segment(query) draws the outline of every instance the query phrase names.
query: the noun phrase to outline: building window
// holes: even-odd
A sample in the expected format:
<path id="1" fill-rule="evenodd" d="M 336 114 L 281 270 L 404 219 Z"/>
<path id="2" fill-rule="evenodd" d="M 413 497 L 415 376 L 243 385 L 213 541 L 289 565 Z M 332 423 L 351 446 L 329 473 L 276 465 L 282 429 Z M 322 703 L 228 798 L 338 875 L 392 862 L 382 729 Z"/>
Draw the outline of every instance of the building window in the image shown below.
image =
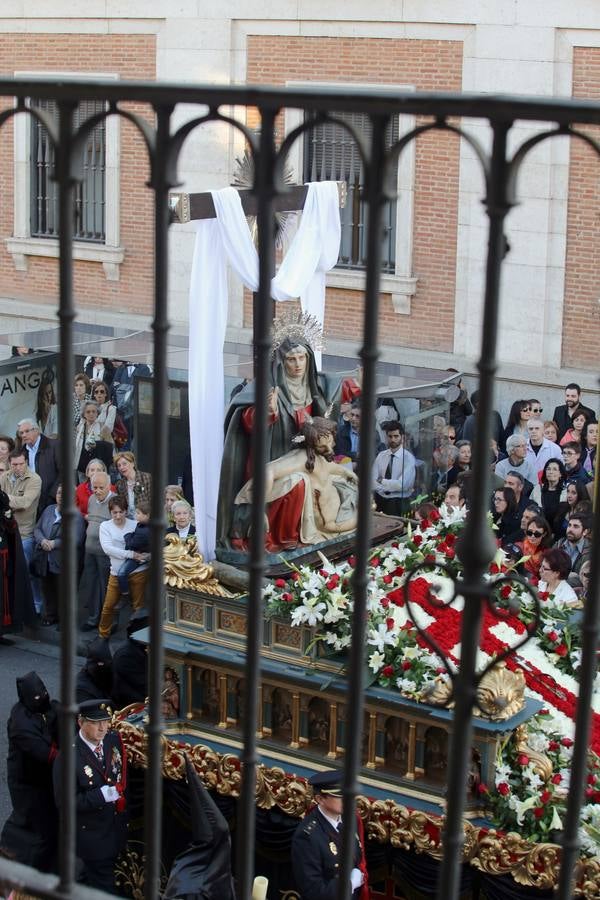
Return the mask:
<path id="1" fill-rule="evenodd" d="M 89 136 L 82 151 L 81 168 L 83 180 L 75 189 L 73 259 L 102 265 L 107 280 L 118 281 L 126 253 L 120 242 L 120 121 L 118 115 L 110 115 L 101 121 Z M 26 111 L 14 117 L 14 219 L 13 234 L 4 241 L 17 271 L 27 272 L 31 257 L 58 258 L 58 193 L 52 180 L 53 150 L 45 128 Z M 18 76 L 35 78 L 49 74 L 66 79 L 79 77 L 117 79 L 114 73 L 14 72 Z M 82 100 L 74 115 L 75 128 L 105 108 L 101 102 Z M 56 110 L 54 101 L 30 99 L 27 104 L 51 114 Z"/>
<path id="2" fill-rule="evenodd" d="M 75 200 L 74 236 L 76 240 L 103 243 L 105 239 L 106 167 L 106 135 L 105 122 L 101 121 L 89 135 L 82 151 L 81 170 L 84 178 L 76 185 Z M 58 234 L 58 187 L 51 179 L 54 162 L 54 150 L 46 129 L 39 121 L 31 117 L 31 145 L 30 236 L 40 238 L 56 238 Z M 83 122 L 104 109 L 104 104 L 99 101 L 85 101 L 79 104 L 74 116 L 75 127 L 79 127 Z M 56 113 L 55 101 L 41 100 L 32 100 L 31 107 L 39 109 L 51 115 Z"/>
<path id="3" fill-rule="evenodd" d="M 367 252 L 367 211 L 362 199 L 364 176 L 362 162 L 352 135 L 337 123 L 327 122 L 313 128 L 304 134 L 303 160 L 304 164 L 303 181 L 345 181 L 347 185 L 347 203 L 341 211 L 341 243 L 338 267 L 349 269 L 364 269 Z M 397 204 L 395 199 L 386 203 L 383 214 L 382 272 L 392 274 L 396 272 L 396 234 Z M 373 131 L 369 117 L 360 113 L 336 113 L 336 118 L 347 122 L 355 131 L 363 134 L 367 144 Z M 398 139 L 399 131 L 398 116 L 393 118 L 386 132 L 386 148 L 390 148 Z"/>
<path id="4" fill-rule="evenodd" d="M 306 130 L 290 147 L 288 163 L 297 183 L 326 180 L 345 181 L 347 188 L 346 206 L 340 210 L 342 229 L 340 256 L 336 267 L 326 274 L 327 287 L 364 292 L 367 226 L 365 205 L 362 201 L 363 175 L 355 143 L 347 131 L 333 122 Z M 383 217 L 382 267 L 379 280 L 380 293 L 390 295 L 394 310 L 398 314 L 409 315 L 411 311 L 411 298 L 416 293 L 417 279 L 412 269 L 413 235 L 415 188 L 415 142 L 411 141 L 405 148 L 398 161 L 396 198 L 386 204 Z M 392 120 L 386 138 L 386 146 L 390 146 L 416 126 L 413 114 L 401 114 Z M 372 129 L 369 118 L 359 113 L 351 114 L 335 111 L 335 119 L 346 121 L 356 131 L 361 130 L 368 141 Z M 285 133 L 289 134 L 307 122 L 301 109 L 287 108 L 285 112 Z M 288 82 L 289 87 L 343 87 L 339 82 Z M 415 89 L 411 85 L 363 84 L 365 88 L 411 91 Z M 356 84 L 347 84 L 349 92 L 356 88 Z"/>

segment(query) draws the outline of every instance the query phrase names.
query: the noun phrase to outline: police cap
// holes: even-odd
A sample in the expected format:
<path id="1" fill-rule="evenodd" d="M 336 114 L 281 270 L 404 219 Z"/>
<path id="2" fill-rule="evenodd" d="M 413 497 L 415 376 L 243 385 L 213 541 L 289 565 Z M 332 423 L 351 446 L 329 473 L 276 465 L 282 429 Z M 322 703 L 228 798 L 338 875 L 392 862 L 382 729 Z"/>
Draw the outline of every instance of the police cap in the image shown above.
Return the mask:
<path id="1" fill-rule="evenodd" d="M 342 797 L 341 785 L 343 776 L 342 772 L 338 770 L 330 770 L 317 773 L 310 777 L 309 782 L 313 788 L 313 793 L 336 797 Z"/>
<path id="2" fill-rule="evenodd" d="M 112 719 L 113 711 L 111 701 L 107 699 L 93 699 L 81 703 L 79 709 L 79 716 L 90 721 L 100 721 Z"/>

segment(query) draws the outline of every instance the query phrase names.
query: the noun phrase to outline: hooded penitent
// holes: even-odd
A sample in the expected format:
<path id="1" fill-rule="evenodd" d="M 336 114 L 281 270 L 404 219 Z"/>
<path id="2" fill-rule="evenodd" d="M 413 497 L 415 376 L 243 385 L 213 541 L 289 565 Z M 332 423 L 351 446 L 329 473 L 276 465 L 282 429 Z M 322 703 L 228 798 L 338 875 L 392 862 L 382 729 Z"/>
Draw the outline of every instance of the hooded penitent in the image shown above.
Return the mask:
<path id="1" fill-rule="evenodd" d="M 87 652 L 87 662 L 85 668 L 95 684 L 100 688 L 103 689 L 105 694 L 109 694 L 112 686 L 112 656 L 108 640 L 101 638 L 97 638 L 90 643 Z"/>
<path id="2" fill-rule="evenodd" d="M 32 713 L 46 713 L 50 708 L 50 699 L 49 694 L 44 683 L 34 670 L 25 675 L 16 679 L 16 683 L 17 693 L 20 701 L 26 709 Z"/>
<path id="3" fill-rule="evenodd" d="M 189 791 L 192 831 L 192 842 L 187 849 L 178 855 L 174 861 L 164 895 L 165 900 L 236 900 L 231 872 L 231 857 L 230 832 L 226 821 L 200 780 L 186 755 L 186 772 Z"/>

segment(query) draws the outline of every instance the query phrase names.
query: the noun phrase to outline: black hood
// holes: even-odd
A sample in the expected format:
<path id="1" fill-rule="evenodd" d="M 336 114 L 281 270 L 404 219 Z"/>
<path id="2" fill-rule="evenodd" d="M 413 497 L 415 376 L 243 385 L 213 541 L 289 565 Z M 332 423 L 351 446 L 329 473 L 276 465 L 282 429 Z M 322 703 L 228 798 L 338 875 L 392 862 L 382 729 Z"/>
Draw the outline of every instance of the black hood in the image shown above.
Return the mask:
<path id="1" fill-rule="evenodd" d="M 165 900 L 180 898 L 187 900 L 235 900 L 231 868 L 231 846 L 229 829 L 226 821 L 209 794 L 186 756 L 186 770 L 189 792 L 192 832 L 192 844 L 175 858 L 164 895 Z"/>
<path id="2" fill-rule="evenodd" d="M 93 681 L 104 694 L 110 694 L 112 686 L 112 657 L 108 639 L 97 638 L 89 644 L 87 652 L 87 660 L 85 668 Z"/>
<path id="3" fill-rule="evenodd" d="M 16 679 L 17 694 L 21 703 L 32 713 L 46 713 L 50 708 L 50 698 L 48 692 L 44 683 L 34 670 L 25 675 Z"/>
<path id="4" fill-rule="evenodd" d="M 110 665 L 112 661 L 112 656 L 108 639 L 98 638 L 97 638 L 90 643 L 87 649 L 87 659 L 92 661 L 99 662 Z"/>

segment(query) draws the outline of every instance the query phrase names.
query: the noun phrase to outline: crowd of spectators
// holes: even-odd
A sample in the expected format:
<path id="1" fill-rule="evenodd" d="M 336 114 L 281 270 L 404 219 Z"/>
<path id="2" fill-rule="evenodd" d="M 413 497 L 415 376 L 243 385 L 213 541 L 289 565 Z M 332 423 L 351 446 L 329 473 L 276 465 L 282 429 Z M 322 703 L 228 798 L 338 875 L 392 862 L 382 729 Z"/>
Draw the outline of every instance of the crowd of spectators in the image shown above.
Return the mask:
<path id="1" fill-rule="evenodd" d="M 490 511 L 497 539 L 527 577 L 546 586 L 542 589 L 558 590 L 565 602 L 574 603 L 585 588 L 579 573 L 589 558 L 592 523 L 592 495 L 599 428 L 594 411 L 581 403 L 581 388 L 572 382 L 565 387 L 565 403 L 556 407 L 551 419 L 543 419 L 543 408 L 539 399 L 517 400 L 511 406 L 506 426 L 497 410 L 493 410 L 489 455 L 492 479 Z M 448 419 L 433 417 L 433 441 L 427 442 L 420 431 L 416 436 L 407 432 L 394 405 L 385 400 L 378 405 L 378 419 L 374 433 L 376 453 L 372 474 L 374 504 L 381 513 L 394 516 L 415 515 L 415 501 L 424 494 L 453 506 L 468 505 L 471 480 L 472 444 L 477 423 L 478 391 L 468 399 L 461 385 L 459 397 L 450 407 Z M 343 392 L 335 458 L 356 468 L 361 450 L 360 379 L 356 390 Z"/>
<path id="2" fill-rule="evenodd" d="M 128 601 L 134 610 L 143 609 L 150 554 L 148 527 L 150 508 L 151 474 L 139 470 L 134 453 L 129 449 L 133 430 L 133 404 L 134 374 L 151 374 L 148 366 L 132 366 L 124 361 L 90 357 L 74 380 L 72 399 L 72 434 L 75 468 L 66 478 L 60 469 L 56 399 L 51 384 L 41 384 L 34 414 L 15 423 L 15 435 L 0 435 L 0 488 L 5 494 L 19 530 L 32 591 L 34 609 L 28 620 L 40 625 L 60 627 L 58 595 L 61 564 L 62 498 L 64 484 L 71 478 L 75 486 L 75 503 L 79 512 L 75 532 L 78 556 L 78 623 L 83 630 L 95 631 L 105 640 L 116 627 L 115 611 Z M 165 513 L 168 527 L 181 537 L 194 534 L 193 511 L 177 484 L 165 488 Z"/>
<path id="3" fill-rule="evenodd" d="M 126 600 L 136 610 L 143 608 L 150 550 L 148 528 L 151 474 L 140 470 L 130 446 L 133 423 L 132 391 L 136 367 L 125 362 L 92 357 L 75 377 L 72 394 L 75 500 L 82 518 L 76 531 L 79 559 L 79 625 L 106 640 L 115 626 L 115 613 Z M 555 557 L 543 564 L 547 550 L 557 548 L 569 558 L 569 579 L 581 590 L 580 570 L 587 557 L 591 527 L 591 486 L 594 478 L 598 428 L 594 412 L 582 404 L 580 386 L 570 383 L 565 389 L 565 403 L 555 408 L 552 418 L 544 421 L 541 403 L 536 399 L 514 401 L 506 423 L 494 409 L 490 439 L 491 492 L 490 511 L 499 541 L 515 556 L 528 557 L 524 567 L 529 577 L 539 578 L 541 565 L 557 565 Z M 461 385 L 447 417 L 433 416 L 428 440 L 423 439 L 424 429 L 405 428 L 393 400 L 383 399 L 377 404 L 376 421 L 368 437 L 375 449 L 372 485 L 375 506 L 382 514 L 399 517 L 410 515 L 416 498 L 425 494 L 438 501 L 445 496 L 450 506 L 468 502 L 473 438 L 477 424 L 479 392 L 470 396 Z M 53 394 L 45 385 L 34 415 L 16 423 L 15 436 L 0 434 L 0 487 L 8 496 L 20 533 L 28 566 L 36 615 L 43 626 L 58 625 L 57 589 L 61 554 L 61 485 L 66 480 L 59 467 L 58 438 L 43 431 L 56 427 Z M 361 375 L 342 382 L 335 454 L 337 461 L 356 469 L 364 433 L 361 423 Z M 165 510 L 169 532 L 185 539 L 194 534 L 193 511 L 178 485 L 165 486 Z"/>

